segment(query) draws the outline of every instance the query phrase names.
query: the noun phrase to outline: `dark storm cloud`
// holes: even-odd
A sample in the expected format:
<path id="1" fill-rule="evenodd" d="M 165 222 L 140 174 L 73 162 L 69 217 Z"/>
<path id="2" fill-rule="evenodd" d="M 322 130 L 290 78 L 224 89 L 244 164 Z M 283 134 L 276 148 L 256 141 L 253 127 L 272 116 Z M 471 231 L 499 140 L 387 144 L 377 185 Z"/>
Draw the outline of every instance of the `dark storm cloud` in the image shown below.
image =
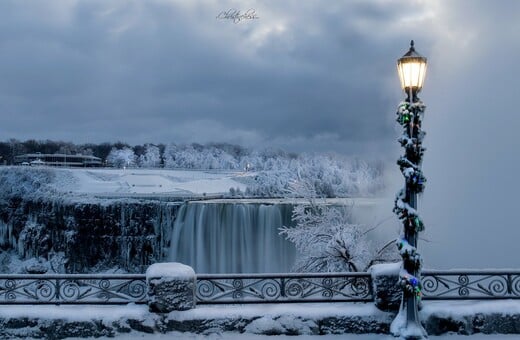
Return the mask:
<path id="1" fill-rule="evenodd" d="M 346 152 L 357 153 L 364 151 L 362 145 L 371 144 L 381 151 L 393 132 L 393 122 L 387 117 L 394 97 L 383 84 L 396 81 L 393 66 L 396 56 L 406 48 L 406 41 L 396 32 L 389 34 L 380 28 L 390 27 L 399 19 L 400 11 L 386 3 L 359 3 L 324 6 L 316 3 L 286 2 L 216 3 L 203 1 L 186 4 L 174 1 L 130 2 L 68 2 L 52 1 L 44 5 L 30 2 L 1 2 L 1 23 L 0 89 L 2 116 L 2 136 L 22 138 L 59 138 L 77 141 L 125 140 L 131 143 L 153 142 L 228 141 L 253 145 L 273 143 L 300 150 L 315 149 L 342 144 Z M 216 19 L 218 12 L 233 7 L 240 9 L 255 8 L 260 18 L 238 24 Z M 327 140 L 321 147 L 314 142 Z"/>

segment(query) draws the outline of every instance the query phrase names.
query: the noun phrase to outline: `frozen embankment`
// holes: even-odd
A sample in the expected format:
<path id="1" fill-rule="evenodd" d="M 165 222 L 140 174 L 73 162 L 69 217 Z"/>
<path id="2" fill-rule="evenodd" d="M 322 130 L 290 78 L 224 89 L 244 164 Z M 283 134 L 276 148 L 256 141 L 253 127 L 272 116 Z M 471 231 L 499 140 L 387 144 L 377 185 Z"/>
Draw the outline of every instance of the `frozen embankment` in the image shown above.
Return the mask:
<path id="1" fill-rule="evenodd" d="M 233 305 L 202 306 L 186 311 L 175 311 L 168 314 L 149 313 L 147 305 L 102 306 L 8 305 L 0 306 L 0 334 L 3 338 L 28 337 L 58 339 L 70 337 L 110 337 L 132 333 L 138 335 L 178 333 L 207 335 L 228 332 L 239 334 L 291 335 L 358 334 L 373 333 L 382 335 L 387 334 L 394 314 L 380 311 L 371 303 L 295 303 L 289 304 Z M 501 333 L 505 334 L 520 333 L 520 301 L 503 300 L 501 301 L 426 301 L 420 315 L 429 334 L 436 335 L 452 332 L 469 335 L 478 333 L 491 334 Z"/>

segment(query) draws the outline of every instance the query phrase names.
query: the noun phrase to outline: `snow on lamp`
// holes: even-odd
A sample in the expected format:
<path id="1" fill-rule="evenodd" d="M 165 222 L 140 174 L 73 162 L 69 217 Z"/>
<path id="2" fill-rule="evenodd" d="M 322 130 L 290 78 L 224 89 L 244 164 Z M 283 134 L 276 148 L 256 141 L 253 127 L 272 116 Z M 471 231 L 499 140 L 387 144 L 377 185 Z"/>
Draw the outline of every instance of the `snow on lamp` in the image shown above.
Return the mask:
<path id="1" fill-rule="evenodd" d="M 395 199 L 394 211 L 402 223 L 402 232 L 396 243 L 402 259 L 402 264 L 399 283 L 404 291 L 401 306 L 398 314 L 391 325 L 391 333 L 405 339 L 422 339 L 428 336 L 419 319 L 418 308 L 422 294 L 421 273 L 422 259 L 417 249 L 418 234 L 424 230 L 424 224 L 417 210 L 417 196 L 423 192 L 426 180 L 421 170 L 422 158 L 425 150 L 422 146 L 425 133 L 422 129 L 422 123 L 425 107 L 421 100 L 417 97 L 417 93 L 422 89 L 426 72 L 426 59 L 415 51 L 414 44 L 412 40 L 410 49 L 404 56 L 399 59 L 397 64 L 401 85 L 408 97 L 405 101 L 401 102 L 397 110 L 397 121 L 403 128 L 402 135 L 397 139 L 405 151 L 397 162 L 405 180 L 405 186 L 398 193 Z"/>
<path id="2" fill-rule="evenodd" d="M 402 89 L 406 92 L 409 97 L 409 101 L 412 101 L 416 96 L 418 92 L 422 89 L 426 73 L 427 63 L 427 59 L 416 52 L 414 46 L 414 42 L 412 39 L 409 51 L 400 58 L 397 63 L 397 67 Z"/>

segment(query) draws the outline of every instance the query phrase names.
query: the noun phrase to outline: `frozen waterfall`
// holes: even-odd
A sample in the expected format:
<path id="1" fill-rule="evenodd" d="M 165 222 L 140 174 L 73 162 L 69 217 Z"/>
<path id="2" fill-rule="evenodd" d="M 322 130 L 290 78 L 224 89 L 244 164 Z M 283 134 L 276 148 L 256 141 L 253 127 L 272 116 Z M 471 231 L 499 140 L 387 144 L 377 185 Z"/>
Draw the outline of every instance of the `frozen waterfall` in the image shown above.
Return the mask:
<path id="1" fill-rule="evenodd" d="M 279 228 L 283 226 L 291 226 L 292 205 L 286 204 L 279 204 L 273 205 L 253 203 L 201 203 L 193 202 L 182 205 L 173 226 L 168 261 L 180 262 L 192 266 L 197 273 L 253 273 L 286 272 L 290 270 L 295 261 L 296 253 L 294 245 L 279 235 Z"/>

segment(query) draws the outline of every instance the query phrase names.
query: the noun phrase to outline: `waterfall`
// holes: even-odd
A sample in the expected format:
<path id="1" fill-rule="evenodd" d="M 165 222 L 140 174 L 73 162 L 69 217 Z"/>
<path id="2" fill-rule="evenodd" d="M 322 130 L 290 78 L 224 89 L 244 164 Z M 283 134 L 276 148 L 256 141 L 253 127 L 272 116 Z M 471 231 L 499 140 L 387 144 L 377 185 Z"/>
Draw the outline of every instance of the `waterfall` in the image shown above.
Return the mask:
<path id="1" fill-rule="evenodd" d="M 279 235 L 279 228 L 283 226 L 291 226 L 292 205 L 280 204 L 273 205 L 253 203 L 200 203 L 194 202 L 185 204 L 181 207 L 173 226 L 168 261 L 180 262 L 192 266 L 197 273 L 255 273 L 288 272 L 295 262 L 296 252 L 294 245 Z"/>

